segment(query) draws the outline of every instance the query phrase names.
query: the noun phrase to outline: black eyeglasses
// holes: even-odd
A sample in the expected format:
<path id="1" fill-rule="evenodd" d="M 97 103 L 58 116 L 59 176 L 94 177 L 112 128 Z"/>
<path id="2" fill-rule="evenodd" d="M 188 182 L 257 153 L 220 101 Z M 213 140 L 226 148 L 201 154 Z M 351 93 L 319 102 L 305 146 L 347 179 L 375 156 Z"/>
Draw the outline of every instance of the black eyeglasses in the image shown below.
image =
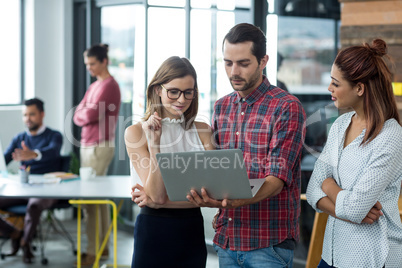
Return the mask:
<path id="1" fill-rule="evenodd" d="M 176 100 L 180 98 L 181 94 L 183 94 L 185 99 L 189 100 L 193 100 L 196 96 L 196 90 L 194 89 L 190 89 L 183 91 L 176 89 L 167 89 L 161 84 L 160 84 L 162 88 L 166 90 L 167 92 L 167 97 L 172 100 Z"/>

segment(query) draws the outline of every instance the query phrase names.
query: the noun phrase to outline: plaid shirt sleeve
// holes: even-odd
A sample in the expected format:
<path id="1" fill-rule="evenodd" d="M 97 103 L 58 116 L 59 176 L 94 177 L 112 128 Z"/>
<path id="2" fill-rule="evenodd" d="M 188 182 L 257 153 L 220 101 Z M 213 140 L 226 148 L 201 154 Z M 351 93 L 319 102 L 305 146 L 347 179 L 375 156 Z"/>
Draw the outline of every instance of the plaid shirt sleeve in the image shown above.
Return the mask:
<path id="1" fill-rule="evenodd" d="M 305 126 L 303 110 L 299 102 L 290 102 L 285 104 L 281 110 L 281 114 L 275 120 L 271 139 L 269 143 L 269 150 L 267 160 L 265 177 L 270 175 L 278 178 L 284 181 L 288 185 L 292 184 L 293 178 L 292 170 L 294 166 L 298 164 L 299 157 L 302 150 L 305 134 L 304 132 Z"/>

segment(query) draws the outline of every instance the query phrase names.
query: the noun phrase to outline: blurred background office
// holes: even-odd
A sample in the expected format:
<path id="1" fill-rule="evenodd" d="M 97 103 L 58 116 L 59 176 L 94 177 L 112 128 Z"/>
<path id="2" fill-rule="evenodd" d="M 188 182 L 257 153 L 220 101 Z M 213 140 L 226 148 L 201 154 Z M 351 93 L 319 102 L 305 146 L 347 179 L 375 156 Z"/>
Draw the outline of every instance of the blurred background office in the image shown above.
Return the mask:
<path id="1" fill-rule="evenodd" d="M 172 55 L 188 57 L 197 71 L 200 97 L 199 120 L 209 122 L 212 115 L 214 101 L 232 91 L 224 70 L 221 49 L 223 37 L 232 26 L 241 22 L 253 23 L 266 32 L 268 43 L 267 52 L 270 57 L 266 72 L 271 83 L 276 84 L 278 79 L 285 83 L 289 92 L 300 99 L 308 115 L 306 144 L 302 166 L 303 173 L 302 192 L 306 187 L 317 155 L 321 152 L 330 125 L 338 115 L 338 111 L 332 104 L 327 88 L 330 82 L 331 65 L 339 48 L 381 37 L 389 44 L 391 56 L 395 57 L 396 69 L 394 80 L 398 88 L 402 79 L 402 1 L 394 0 L 373 1 L 368 0 L 142 0 L 4 0 L 0 3 L 0 23 L 2 62 L 0 66 L 0 125 L 0 139 L 4 145 L 8 143 L 14 134 L 22 130 L 21 112 L 23 100 L 36 96 L 42 98 L 47 106 L 46 123 L 64 134 L 63 154 L 78 153 L 80 129 L 72 124 L 73 109 L 82 98 L 87 87 L 92 81 L 85 69 L 82 54 L 85 48 L 97 43 L 109 43 L 110 72 L 118 82 L 121 90 L 122 102 L 116 135 L 116 150 L 114 159 L 109 169 L 109 174 L 129 174 L 128 160 L 124 146 L 123 133 L 125 128 L 142 117 L 145 107 L 145 88 L 161 61 Z M 306 259 L 314 213 L 302 200 L 301 231 L 301 240 L 295 252 L 295 262 L 302 263 Z M 127 201 L 122 210 L 121 228 L 131 232 L 137 209 L 134 203 Z M 210 224 L 214 211 L 206 209 L 204 215 L 208 243 L 212 244 L 213 233 Z M 283 58 L 282 65 L 277 72 L 277 56 L 279 52 Z M 398 105 L 401 110 L 402 99 L 398 96 Z"/>

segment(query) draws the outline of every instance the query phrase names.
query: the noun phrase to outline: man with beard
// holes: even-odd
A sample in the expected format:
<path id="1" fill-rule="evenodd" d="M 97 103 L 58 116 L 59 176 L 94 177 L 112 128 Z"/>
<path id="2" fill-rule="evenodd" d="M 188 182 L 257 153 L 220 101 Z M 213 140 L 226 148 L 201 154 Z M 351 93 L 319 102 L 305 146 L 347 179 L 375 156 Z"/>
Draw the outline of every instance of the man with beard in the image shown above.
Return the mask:
<path id="1" fill-rule="evenodd" d="M 305 113 L 299 100 L 282 89 L 270 84 L 263 71 L 269 59 L 266 53 L 266 39 L 264 33 L 254 25 L 244 23 L 234 26 L 224 38 L 223 47 L 223 59 L 226 72 L 234 91 L 215 102 L 212 124 L 217 149 L 242 149 L 249 179 L 264 179 L 264 184 L 252 199 L 222 200 L 215 200 L 209 197 L 207 191 L 203 189 L 200 197 L 194 190 L 187 197 L 190 202 L 199 206 L 219 208 L 214 225 L 216 233 L 213 242 L 219 258 L 220 267 L 264 267 L 275 268 L 293 266 L 293 252 L 299 237 L 298 219 L 300 213 L 301 155 L 305 134 Z"/>
<path id="2" fill-rule="evenodd" d="M 58 171 L 60 166 L 60 151 L 62 144 L 62 136 L 60 132 L 50 129 L 44 125 L 43 120 L 45 115 L 44 110 L 44 102 L 37 98 L 25 100 L 25 107 L 23 113 L 23 120 L 28 130 L 16 135 L 4 153 L 4 157 L 7 164 L 13 160 L 21 162 L 21 165 L 26 167 L 30 166 L 30 173 L 35 174 L 42 174 L 50 172 Z M 6 209 L 7 207 L 19 205 L 27 205 L 27 212 L 24 222 L 24 228 L 23 232 L 2 220 L 0 220 L 0 233 L 10 236 L 12 239 L 12 251 L 9 255 L 16 255 L 20 247 L 23 249 L 23 261 L 26 263 L 31 263 L 34 256 L 31 251 L 30 247 L 30 243 L 35 233 L 40 217 L 42 211 L 49 208 L 59 200 L 51 199 L 40 199 L 36 198 L 24 199 L 16 199 L 0 198 L 0 209 Z"/>

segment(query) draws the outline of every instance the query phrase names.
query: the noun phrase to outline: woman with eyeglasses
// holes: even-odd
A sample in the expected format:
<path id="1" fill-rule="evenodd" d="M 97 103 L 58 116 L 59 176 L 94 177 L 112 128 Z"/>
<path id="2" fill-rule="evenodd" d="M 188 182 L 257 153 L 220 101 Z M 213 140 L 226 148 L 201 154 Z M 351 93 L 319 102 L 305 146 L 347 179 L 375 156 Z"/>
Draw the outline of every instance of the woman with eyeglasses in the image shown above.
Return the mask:
<path id="1" fill-rule="evenodd" d="M 204 235 L 203 218 L 199 208 L 186 201 L 180 202 L 169 201 L 156 158 L 156 154 L 162 152 L 172 152 L 210 150 L 214 149 L 212 141 L 212 132 L 210 127 L 205 123 L 195 121 L 198 108 L 198 93 L 196 72 L 190 62 L 185 58 L 173 56 L 164 61 L 155 74 L 147 89 L 147 108 L 143 121 L 131 126 L 126 129 L 125 136 L 126 148 L 131 161 L 131 175 L 137 183 L 132 189 L 132 200 L 141 207 L 141 211 L 136 220 L 134 232 L 134 249 L 132 267 L 138 268 L 159 267 L 205 267 L 207 254 Z"/>

